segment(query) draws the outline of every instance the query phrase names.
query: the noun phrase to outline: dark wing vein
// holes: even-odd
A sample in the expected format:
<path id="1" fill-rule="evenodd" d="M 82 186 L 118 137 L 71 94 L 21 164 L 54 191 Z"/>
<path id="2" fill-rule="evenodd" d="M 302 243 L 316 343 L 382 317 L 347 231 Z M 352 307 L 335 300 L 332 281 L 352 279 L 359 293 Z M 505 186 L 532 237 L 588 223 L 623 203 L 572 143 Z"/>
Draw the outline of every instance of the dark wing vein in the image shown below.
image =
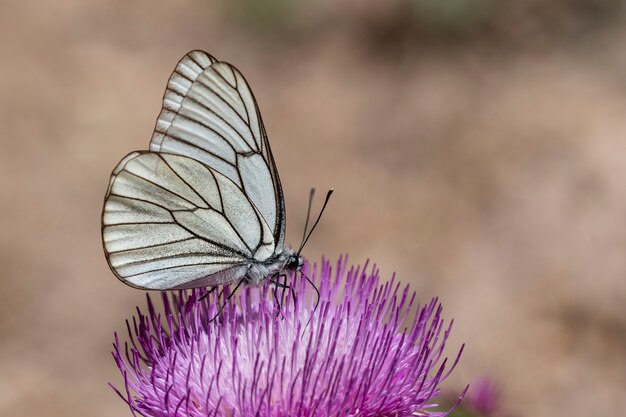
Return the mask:
<path id="1" fill-rule="evenodd" d="M 208 203 L 203 196 L 201 196 L 189 182 L 185 179 L 166 161 L 161 154 L 157 154 L 160 160 L 162 160 L 175 175 L 193 191 L 195 195 L 203 201 L 207 206 L 207 207 L 211 208 L 211 204 Z"/>
<path id="2" fill-rule="evenodd" d="M 148 274 L 161 271 L 183 267 L 191 266 L 210 265 L 229 265 L 234 266 L 239 265 L 243 265 L 243 263 L 218 262 L 217 262 L 194 262 L 192 263 L 165 267 L 161 268 L 153 269 L 146 271 L 134 274 L 124 276 L 124 279 L 127 280 L 132 277 L 145 274 Z M 212 275 L 211 273 L 206 276 Z"/>
<path id="3" fill-rule="evenodd" d="M 138 225 L 162 224 L 177 224 L 177 222 L 173 221 L 143 221 L 139 222 L 118 222 L 111 224 L 104 225 L 107 227 L 123 226 Z"/>
<path id="4" fill-rule="evenodd" d="M 125 170 L 125 172 L 148 183 L 152 184 L 178 197 L 187 202 L 195 207 L 199 207 L 194 203 L 186 198 L 175 192 L 169 189 L 164 187 L 159 184 L 131 172 L 127 170 Z"/>
<path id="5" fill-rule="evenodd" d="M 250 116 L 246 102 L 243 98 L 241 94 L 241 92 L 238 87 L 238 83 L 237 76 L 234 71 L 231 67 L 231 72 L 233 73 L 233 77 L 235 80 L 235 85 L 234 87 L 242 103 L 246 114 L 247 124 L 248 127 L 253 137 L 254 140 L 255 138 L 254 133 L 252 130 L 251 125 L 251 121 Z M 256 139 L 255 142 L 256 144 Z"/>
<path id="6" fill-rule="evenodd" d="M 148 259 L 134 261 L 132 262 L 120 264 L 118 267 L 123 268 L 134 266 L 142 265 L 160 261 L 168 260 L 183 259 L 187 257 L 200 256 L 213 256 L 224 257 L 224 255 L 219 253 L 209 252 L 190 252 L 188 253 L 184 253 L 174 254 L 166 256 L 160 256 Z M 232 263 L 223 261 L 212 261 L 206 263 L 208 264 L 215 264 Z M 193 266 L 196 262 L 188 264 Z M 175 266 L 185 266 L 184 264 Z M 141 273 L 149 272 L 145 271 Z M 138 248 L 141 250 L 142 248 Z"/>
<path id="7" fill-rule="evenodd" d="M 202 236 L 198 234 L 184 226 L 179 223 L 176 224 L 183 229 L 197 238 L 221 248 L 228 252 L 237 254 L 246 259 L 249 259 L 249 256 L 235 248 L 230 247 L 218 242 L 213 241 Z M 228 222 L 228 220 L 224 215 L 224 217 Z M 242 238 L 242 241 L 245 245 L 245 240 L 244 242 Z"/>
<path id="8" fill-rule="evenodd" d="M 123 195 L 118 194 L 114 193 L 108 193 L 110 194 L 106 197 L 113 196 L 133 200 L 153 205 L 163 209 L 166 210 L 171 213 L 181 211 L 189 211 L 187 210 L 173 210 L 169 208 L 154 202 L 140 198 Z"/>
<path id="9" fill-rule="evenodd" d="M 249 144 L 236 127 L 235 127 L 227 120 L 218 113 L 212 109 L 208 107 L 200 101 L 190 96 L 185 96 L 185 100 L 188 100 L 200 106 L 217 117 L 221 120 L 233 130 L 245 144 L 249 146 Z M 213 128 L 198 120 L 193 119 L 176 111 L 175 113 L 179 116 L 183 117 L 204 127 L 214 132 L 225 140 L 234 152 L 238 152 L 236 150 L 228 140 L 214 129 Z M 237 111 L 232 108 L 223 98 L 214 91 L 207 87 L 205 87 L 214 93 L 227 105 L 231 108 L 234 112 L 249 129 L 254 140 L 254 136 L 249 125 L 241 117 Z"/>
<path id="10" fill-rule="evenodd" d="M 183 73 L 179 71 L 178 70 L 178 64 L 176 68 L 173 72 L 174 73 L 179 75 L 183 78 L 193 83 L 194 81 Z M 168 83 L 169 85 L 169 82 Z"/>
<path id="11" fill-rule="evenodd" d="M 229 224 L 246 247 L 252 252 L 252 248 L 250 247 L 237 228 L 231 221 L 228 216 L 224 213 L 223 216 L 224 218 L 227 222 Z M 219 181 L 216 181 L 217 187 L 220 193 L 220 197 L 222 195 Z M 262 225 L 259 224 L 259 225 L 261 232 L 261 241 L 262 239 Z M 247 199 L 248 197 L 244 194 L 246 193 L 242 193 Z M 254 205 L 252 205 L 254 212 Z M 223 205 L 223 200 L 222 202 L 222 207 Z"/>
<path id="12" fill-rule="evenodd" d="M 219 159 L 227 164 L 232 166 L 235 167 L 235 165 L 229 161 L 220 156 L 193 143 L 187 141 L 183 138 L 173 136 L 169 133 L 164 133 L 164 136 L 178 142 L 188 145 L 192 147 L 200 150 L 209 154 L 217 159 Z"/>
<path id="13" fill-rule="evenodd" d="M 162 246 L 166 246 L 172 244 L 180 243 L 191 240 L 197 239 L 198 238 L 192 236 L 187 238 L 161 243 L 150 245 L 144 246 L 137 248 L 129 249 L 125 249 L 114 251 L 109 251 L 108 253 L 109 255 L 120 254 L 127 252 L 130 252 L 136 250 L 148 249 L 157 248 Z"/>
<path id="14" fill-rule="evenodd" d="M 216 177 L 214 173 L 209 169 L 208 171 L 212 176 L 218 192 L 220 202 L 220 206 L 221 210 L 219 212 L 224 216 L 222 217 L 226 217 L 224 213 L 224 207 L 223 196 Z M 239 173 L 237 169 L 238 175 Z"/>
<path id="15" fill-rule="evenodd" d="M 220 94 L 211 88 L 211 86 L 201 81 L 200 81 L 203 86 L 207 89 L 213 93 L 228 107 L 229 107 L 242 122 L 243 124 L 247 126 L 256 145 L 256 141 L 254 139 L 254 134 L 250 125 L 249 121 L 244 120 L 244 119 L 234 107 Z M 252 147 L 244 138 L 244 142 L 248 144 L 252 149 Z M 245 103 L 242 99 L 244 109 L 246 109 Z M 236 90 L 240 97 L 241 99 L 241 96 L 237 90 Z M 217 74 L 223 79 L 219 73 Z M 226 81 L 229 86 L 231 84 Z M 188 96 L 184 96 L 187 98 Z M 247 109 L 246 112 L 247 114 Z"/>

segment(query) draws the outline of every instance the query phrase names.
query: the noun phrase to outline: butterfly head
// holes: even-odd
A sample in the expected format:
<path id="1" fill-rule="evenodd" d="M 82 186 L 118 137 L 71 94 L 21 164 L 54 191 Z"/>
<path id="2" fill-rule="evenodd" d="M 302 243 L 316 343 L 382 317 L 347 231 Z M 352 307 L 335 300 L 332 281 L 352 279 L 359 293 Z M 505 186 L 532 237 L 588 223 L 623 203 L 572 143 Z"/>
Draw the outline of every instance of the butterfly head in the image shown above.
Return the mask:
<path id="1" fill-rule="evenodd" d="M 298 271 L 302 268 L 303 264 L 303 258 L 297 254 L 293 253 L 288 256 L 286 261 L 285 264 L 285 269 L 287 270 Z"/>

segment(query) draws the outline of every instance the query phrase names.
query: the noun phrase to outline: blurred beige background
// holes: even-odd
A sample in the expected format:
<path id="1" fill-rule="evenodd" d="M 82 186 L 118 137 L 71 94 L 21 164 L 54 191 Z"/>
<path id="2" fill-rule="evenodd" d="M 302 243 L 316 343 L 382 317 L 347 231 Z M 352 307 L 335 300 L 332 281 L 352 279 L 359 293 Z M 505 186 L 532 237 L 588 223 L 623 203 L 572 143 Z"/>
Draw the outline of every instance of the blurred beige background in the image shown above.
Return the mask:
<path id="1" fill-rule="evenodd" d="M 109 352 L 113 333 L 144 299 L 143 293 L 120 284 L 106 266 L 100 242 L 100 210 L 110 171 L 128 151 L 147 148 L 167 79 L 179 57 L 198 47 L 236 65 L 246 75 L 258 98 L 285 189 L 288 213 L 288 242 L 299 244 L 309 187 L 335 187 L 336 194 L 305 252 L 312 260 L 348 252 L 355 263 L 371 258 L 388 278 L 395 270 L 403 281 L 411 282 L 423 301 L 440 295 L 447 316 L 457 319 L 450 355 L 463 340 L 469 345 L 456 373 L 446 386 L 454 390 L 485 374 L 494 377 L 503 390 L 505 408 L 517 416 L 620 416 L 626 406 L 626 43 L 626 17 L 622 1 L 454 0 L 229 1 L 4 1 L 0 3 L 0 199 L 0 416 L 126 416 L 130 412 L 105 384 L 121 382 Z"/>

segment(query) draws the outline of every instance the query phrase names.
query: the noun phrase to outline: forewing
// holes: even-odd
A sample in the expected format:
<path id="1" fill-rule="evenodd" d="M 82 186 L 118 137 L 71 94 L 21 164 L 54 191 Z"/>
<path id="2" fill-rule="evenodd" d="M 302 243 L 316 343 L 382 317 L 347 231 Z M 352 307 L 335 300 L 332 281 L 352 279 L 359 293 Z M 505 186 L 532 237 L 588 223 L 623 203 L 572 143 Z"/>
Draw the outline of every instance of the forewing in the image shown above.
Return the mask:
<path id="1" fill-rule="evenodd" d="M 113 171 L 103 210 L 102 223 L 103 243 L 110 267 L 120 279 L 132 286 L 150 289 L 168 289 L 221 284 L 243 277 L 251 260 L 274 250 L 274 243 L 271 231 L 254 206 L 238 187 L 227 177 L 197 161 L 183 156 L 148 152 L 134 152 L 125 157 Z"/>
<path id="2" fill-rule="evenodd" d="M 158 118 L 150 146 L 150 151 L 170 153 L 186 156 L 199 161 L 226 176 L 242 190 L 259 211 L 272 232 L 277 252 L 282 251 L 285 231 L 285 213 L 282 189 L 258 107 L 248 84 L 241 73 L 228 63 L 220 62 L 205 52 L 193 51 L 183 57 L 170 77 L 164 97 L 162 110 Z"/>

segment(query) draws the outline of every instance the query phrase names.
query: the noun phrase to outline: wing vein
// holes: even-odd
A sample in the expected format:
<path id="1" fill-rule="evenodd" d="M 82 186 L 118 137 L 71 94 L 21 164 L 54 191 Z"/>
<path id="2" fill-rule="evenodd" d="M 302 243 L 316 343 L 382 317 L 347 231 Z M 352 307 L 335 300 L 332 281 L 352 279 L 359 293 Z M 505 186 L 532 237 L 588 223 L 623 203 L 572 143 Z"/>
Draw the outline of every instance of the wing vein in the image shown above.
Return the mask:
<path id="1" fill-rule="evenodd" d="M 106 197 L 113 196 L 133 200 L 153 205 L 161 208 L 168 211 L 170 214 L 174 212 L 181 211 L 188 211 L 186 210 L 173 210 L 169 208 L 154 202 L 147 200 L 135 197 L 128 196 L 115 193 L 108 193 L 110 194 Z"/>
<path id="2" fill-rule="evenodd" d="M 137 178 L 141 179 L 162 189 L 174 195 L 187 202 L 195 207 L 199 207 L 196 204 L 181 195 L 154 182 L 150 180 L 139 175 L 135 174 L 130 171 L 127 170 L 123 171 Z"/>
<path id="3" fill-rule="evenodd" d="M 105 227 L 123 226 L 138 225 L 147 225 L 154 224 L 152 225 L 159 224 L 159 225 L 166 224 L 178 224 L 175 222 L 162 221 L 160 222 L 156 221 L 152 221 L 144 222 L 146 221 L 142 221 L 140 222 L 117 222 L 119 223 L 106 224 Z"/>
<path id="4" fill-rule="evenodd" d="M 157 248 L 161 246 L 165 246 L 177 243 L 180 243 L 198 238 L 192 236 L 187 238 L 161 243 L 145 246 L 130 249 L 126 249 L 114 251 L 106 252 L 110 255 L 116 254 L 120 254 L 126 252 L 130 252 L 134 250 L 138 250 L 147 249 Z"/>
<path id="5" fill-rule="evenodd" d="M 224 256 L 218 253 L 206 252 L 191 252 L 187 253 L 183 253 L 175 254 L 167 256 L 158 256 L 153 258 L 141 260 L 134 261 L 127 263 L 120 264 L 119 267 L 126 267 L 133 266 L 142 265 L 165 260 L 170 260 L 181 259 L 186 257 L 201 256 Z M 204 264 L 216 264 L 231 263 L 223 261 L 209 261 Z M 186 265 L 195 265 L 197 262 L 193 262 Z M 175 265 L 178 266 L 186 266 L 184 265 Z M 140 250 L 144 248 L 138 248 Z"/>
<path id="6" fill-rule="evenodd" d="M 161 154 L 158 154 L 158 157 L 169 167 L 172 172 L 191 189 L 194 193 L 197 196 L 210 208 L 211 206 L 202 195 L 199 194 L 192 185 L 179 174 L 165 159 Z"/>
<path id="7" fill-rule="evenodd" d="M 196 60 L 192 54 L 188 54 L 185 56 L 187 56 L 195 63 L 201 68 L 202 68 L 202 72 L 203 72 L 209 67 L 213 64 L 212 63 L 207 66 L 204 65 L 200 62 Z M 207 54 L 205 54 L 209 56 L 211 55 Z"/>
<path id="8" fill-rule="evenodd" d="M 185 96 L 185 100 L 188 100 L 200 106 L 220 119 L 234 131 L 244 143 L 250 146 L 246 139 L 242 135 L 237 128 L 236 128 L 227 120 L 219 114 L 212 109 L 208 107 L 203 103 L 190 96 Z M 189 117 L 180 113 L 180 109 L 176 111 L 176 114 L 190 121 L 197 123 L 202 126 L 212 131 L 218 135 L 225 140 L 235 153 L 237 153 L 237 151 L 227 139 L 213 128 L 198 120 L 192 119 Z M 254 136 L 250 126 L 238 113 L 231 105 L 228 106 L 238 115 L 241 120 L 248 128 L 254 140 Z M 228 105 L 215 91 L 211 90 L 213 92 L 224 102 Z M 244 103 L 244 108 L 246 107 Z"/>
<path id="9" fill-rule="evenodd" d="M 224 202 L 223 197 L 217 178 L 214 173 L 210 169 L 209 171 L 213 178 L 214 182 L 215 182 L 219 197 L 220 203 L 220 208 L 221 208 L 220 212 L 223 216 L 224 214 Z M 235 167 L 238 174 L 239 176 L 239 170 Z"/>
<path id="10" fill-rule="evenodd" d="M 233 106 L 222 97 L 219 93 L 214 90 L 208 85 L 206 83 L 202 83 L 205 88 L 206 88 L 216 95 L 223 103 L 231 109 L 248 128 L 248 129 L 252 135 L 252 138 L 254 142 L 254 135 L 251 127 L 249 121 L 246 121 Z M 252 147 L 248 142 L 244 140 L 250 147 Z M 244 108 L 246 108 L 245 104 L 242 99 L 242 103 L 244 103 Z M 227 82 L 227 83 L 230 87 L 230 83 Z M 189 99 L 189 96 L 184 97 Z"/>
<path id="11" fill-rule="evenodd" d="M 133 277 L 138 275 L 149 274 L 155 272 L 178 268 L 180 267 L 193 266 L 206 265 L 210 265 L 229 264 L 224 262 L 204 262 L 200 263 L 194 262 L 194 263 L 178 265 L 160 268 L 152 269 L 138 273 L 124 276 L 123 279 L 127 280 L 127 278 Z M 239 264 L 230 264 L 231 266 L 243 265 L 243 263 Z M 206 276 L 212 275 L 211 273 Z"/>
<path id="12" fill-rule="evenodd" d="M 231 69 L 233 76 L 235 80 L 235 90 L 237 93 L 243 105 L 246 115 L 247 121 L 246 125 L 247 125 L 249 130 L 252 135 L 253 139 L 256 144 L 256 139 L 252 130 L 250 116 L 248 109 L 247 103 L 246 102 L 241 94 L 241 92 L 238 87 L 238 82 L 237 77 L 234 71 L 234 70 Z M 253 104 L 256 104 L 254 103 L 254 99 L 253 98 Z"/>
<path id="13" fill-rule="evenodd" d="M 183 78 L 191 82 L 192 83 L 196 81 L 194 80 L 193 80 L 186 75 L 180 71 L 178 69 L 178 65 L 174 70 L 173 72 L 176 74 L 180 75 Z M 169 90 L 171 91 L 172 90 L 168 88 L 168 90 Z"/>
<path id="14" fill-rule="evenodd" d="M 234 224 L 231 221 L 225 213 L 224 213 L 223 217 L 230 225 L 235 232 L 239 238 L 244 244 L 251 252 L 252 254 L 252 249 L 248 244 Z M 219 191 L 221 197 L 220 182 L 216 181 L 217 187 Z M 246 198 L 248 202 L 250 200 L 244 191 L 242 191 L 242 193 Z M 256 212 L 254 204 L 252 204 L 252 209 Z M 262 230 L 262 226 L 263 225 L 259 224 L 260 229 Z M 222 201 L 222 206 L 223 204 L 223 199 Z"/>
<path id="15" fill-rule="evenodd" d="M 187 141 L 183 138 L 177 137 L 178 136 L 173 136 L 169 133 L 164 133 L 164 136 L 173 140 L 177 142 L 185 144 L 197 149 L 210 155 L 234 167 L 236 167 L 234 164 L 220 156 L 193 143 Z M 167 152 L 158 152 L 161 153 L 170 153 L 166 151 Z M 164 132 L 159 132 L 162 133 Z"/>
<path id="16" fill-rule="evenodd" d="M 192 230 L 184 226 L 177 222 L 177 225 L 194 236 L 208 243 L 212 244 L 232 253 L 237 254 L 246 259 L 249 259 L 249 255 L 242 252 L 235 248 L 233 248 L 218 242 L 215 242 L 200 235 L 199 235 Z M 224 217 L 228 223 L 228 219 L 224 216 Z M 242 240 L 245 245 L 245 240 L 244 242 L 242 238 Z"/>
<path id="17" fill-rule="evenodd" d="M 224 140 L 234 153 L 237 153 L 237 151 L 230 141 L 224 136 L 212 127 L 197 119 L 192 118 L 184 114 L 180 113 L 180 109 L 176 111 L 169 110 L 178 116 L 188 121 L 199 125 L 211 131 L 217 135 Z M 220 119 L 232 129 L 246 145 L 249 145 L 245 138 L 241 134 L 238 130 L 216 112 L 209 108 L 199 101 L 189 96 L 186 96 L 185 99 L 195 103 L 214 115 Z M 163 130 L 155 129 L 157 132 L 169 135 L 170 128 Z M 199 147 L 199 148 L 204 150 L 210 153 L 210 150 Z"/>

